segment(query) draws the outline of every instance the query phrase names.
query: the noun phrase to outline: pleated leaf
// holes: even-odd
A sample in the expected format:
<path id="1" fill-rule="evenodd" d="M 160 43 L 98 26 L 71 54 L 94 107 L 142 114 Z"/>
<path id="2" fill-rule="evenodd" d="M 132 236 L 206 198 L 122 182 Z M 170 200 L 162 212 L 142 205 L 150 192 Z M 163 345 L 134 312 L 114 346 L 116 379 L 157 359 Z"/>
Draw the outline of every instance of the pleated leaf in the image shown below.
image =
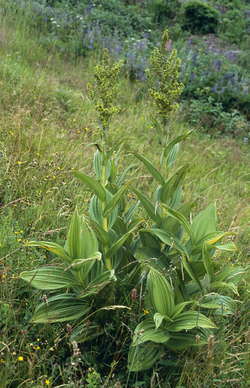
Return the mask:
<path id="1" fill-rule="evenodd" d="M 131 137 L 127 137 L 125 138 L 124 138 L 118 141 L 107 153 L 104 157 L 102 162 L 103 166 L 106 166 L 108 162 L 109 159 L 117 147 L 125 141 L 129 139 L 131 139 Z"/>
<path id="2" fill-rule="evenodd" d="M 99 223 L 92 219 L 88 219 L 89 223 L 94 231 L 95 231 L 95 234 L 99 242 L 104 246 L 109 245 L 110 239 L 109 235 L 108 234 L 102 227 Z"/>
<path id="3" fill-rule="evenodd" d="M 195 283 L 201 292 L 203 293 L 203 288 L 200 281 L 195 272 L 191 266 L 189 262 L 185 256 L 183 254 L 182 259 L 183 267 L 184 267 L 188 274 Z"/>
<path id="4" fill-rule="evenodd" d="M 77 279 L 77 278 L 72 275 L 70 271 L 65 271 L 61 268 L 49 266 L 50 267 L 44 267 L 29 271 L 25 271 L 21 273 L 19 277 L 27 282 L 37 289 L 46 290 L 54 290 L 62 288 L 73 287 L 81 286 L 81 283 Z"/>
<path id="5" fill-rule="evenodd" d="M 131 346 L 129 350 L 128 357 L 128 369 L 133 372 L 136 372 L 150 369 L 160 357 L 164 351 L 164 347 L 155 343 L 151 341 L 148 341 L 143 343 L 143 345 L 135 346 Z"/>
<path id="6" fill-rule="evenodd" d="M 133 345 L 137 345 L 137 346 L 145 342 L 150 340 L 150 341 L 158 343 L 164 343 L 168 341 L 170 337 L 170 335 L 169 331 L 162 329 L 164 328 L 159 328 L 156 330 L 155 322 L 149 318 L 139 324 L 135 330 L 133 338 Z"/>
<path id="7" fill-rule="evenodd" d="M 200 346 L 208 344 L 209 335 L 210 333 L 208 330 L 204 329 L 195 329 L 191 330 L 185 331 L 171 334 L 171 338 L 170 339 L 166 344 L 165 346 L 169 349 L 174 351 L 178 351 L 186 349 L 191 346 Z M 197 345 L 197 333 L 200 337 L 200 339 Z"/>
<path id="8" fill-rule="evenodd" d="M 102 157 L 101 153 L 97 150 L 94 156 L 94 169 L 96 174 L 100 181 L 102 181 Z M 111 171 L 111 163 L 109 159 L 107 165 L 105 165 L 105 181 L 107 181 L 110 175 Z"/>
<path id="9" fill-rule="evenodd" d="M 177 137 L 167 145 L 164 151 L 164 157 L 167 158 L 169 154 L 175 145 L 179 143 L 181 141 L 188 137 L 192 132 L 192 130 L 188 132 L 186 132 L 182 134 Z"/>
<path id="10" fill-rule="evenodd" d="M 163 186 L 160 191 L 160 200 L 164 203 L 173 196 L 175 192 L 183 182 L 189 168 L 189 164 L 186 164 L 186 165 L 180 168 L 169 178 L 167 180 Z"/>
<path id="11" fill-rule="evenodd" d="M 161 218 L 157 210 L 153 205 L 149 199 L 143 194 L 138 190 L 133 187 L 130 189 L 133 190 L 135 194 L 136 194 L 142 205 L 151 219 L 158 224 L 160 224 L 162 219 Z"/>
<path id="12" fill-rule="evenodd" d="M 155 312 L 159 313 L 164 316 L 165 315 L 170 316 L 175 304 L 174 301 L 174 296 L 170 286 L 167 280 L 156 270 L 151 269 L 147 277 L 147 288 L 149 292 L 155 308 Z"/>
<path id="13" fill-rule="evenodd" d="M 179 251 L 183 253 L 188 257 L 189 257 L 189 254 L 185 247 L 179 240 L 177 237 L 166 231 L 157 228 L 154 228 L 150 229 L 141 229 L 140 232 L 147 232 L 152 234 L 156 236 L 164 243 L 170 246 L 171 247 L 173 247 Z"/>
<path id="14" fill-rule="evenodd" d="M 202 255 L 203 261 L 206 271 L 209 281 L 210 283 L 213 277 L 214 273 L 212 262 L 212 259 L 205 245 L 204 246 L 203 253 Z"/>
<path id="15" fill-rule="evenodd" d="M 164 204 L 160 204 L 160 205 L 164 210 L 165 212 L 175 219 L 179 221 L 179 222 L 187 232 L 189 235 L 192 241 L 194 242 L 194 236 L 191 227 L 186 219 L 186 217 L 177 211 L 172 209 L 168 206 Z"/>
<path id="16" fill-rule="evenodd" d="M 40 247 L 52 252 L 57 256 L 61 258 L 68 263 L 71 263 L 72 260 L 66 250 L 59 245 L 55 243 L 44 241 L 31 241 L 23 245 L 26 246 L 33 246 Z"/>
<path id="17" fill-rule="evenodd" d="M 124 186 L 118 190 L 118 191 L 106 205 L 103 211 L 103 216 L 107 218 L 118 204 L 122 198 L 122 197 L 127 189 L 130 185 L 135 179 L 133 179 Z"/>
<path id="18" fill-rule="evenodd" d="M 106 193 L 104 189 L 99 182 L 98 182 L 92 178 L 85 174 L 77 171 L 73 171 L 74 175 L 89 187 L 89 188 L 101 201 L 105 201 L 106 197 Z"/>
<path id="19" fill-rule="evenodd" d="M 170 318 L 173 319 L 179 315 L 188 304 L 192 303 L 191 301 L 187 301 L 185 302 L 179 303 L 176 305 L 175 306 L 172 311 L 171 316 Z"/>
<path id="20" fill-rule="evenodd" d="M 200 242 L 204 241 L 203 239 L 209 234 L 215 232 L 215 231 L 217 224 L 217 220 L 216 207 L 215 203 L 212 203 L 203 211 L 196 216 L 193 221 L 192 226 L 193 233 L 195 237 L 195 242 L 197 246 Z"/>
<path id="21" fill-rule="evenodd" d="M 216 294 L 213 294 L 206 296 L 203 300 L 200 306 L 203 310 L 204 308 L 208 310 L 213 314 L 216 315 L 231 315 L 235 313 L 236 307 L 236 301 L 229 297 Z"/>
<path id="22" fill-rule="evenodd" d="M 174 322 L 168 325 L 167 328 L 170 332 L 178 332 L 182 330 L 188 330 L 192 329 L 196 327 L 207 328 L 216 328 L 216 327 L 212 321 L 208 318 L 202 314 L 195 311 L 187 311 L 189 312 L 184 312 L 177 316 L 174 320 Z"/>
<path id="23" fill-rule="evenodd" d="M 32 322 L 37 323 L 44 323 L 61 322 L 70 321 L 81 318 L 89 312 L 90 308 L 85 300 L 81 299 L 75 294 L 70 294 L 69 293 L 65 294 L 57 295 L 53 297 L 48 299 L 46 303 L 42 303 L 36 307 L 32 321 Z"/>
<path id="24" fill-rule="evenodd" d="M 154 165 L 148 160 L 138 153 L 134 152 L 133 151 L 133 155 L 137 157 L 138 159 L 142 161 L 148 170 L 153 176 L 160 184 L 162 187 L 165 183 L 165 181 L 163 177 Z"/>

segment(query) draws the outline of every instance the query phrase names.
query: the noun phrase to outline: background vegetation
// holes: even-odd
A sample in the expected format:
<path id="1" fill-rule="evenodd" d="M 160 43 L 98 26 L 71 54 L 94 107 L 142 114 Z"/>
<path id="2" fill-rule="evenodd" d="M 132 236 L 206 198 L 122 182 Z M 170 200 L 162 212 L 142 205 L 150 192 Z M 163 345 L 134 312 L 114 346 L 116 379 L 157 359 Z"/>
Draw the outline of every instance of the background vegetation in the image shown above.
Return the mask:
<path id="1" fill-rule="evenodd" d="M 150 115 L 155 110 L 147 91 L 145 72 L 151 51 L 160 41 L 164 28 L 168 28 L 173 47 L 177 48 L 181 61 L 180 80 L 186 85 L 179 101 L 180 107 L 170 125 L 170 138 L 195 126 L 195 132 L 181 144 L 181 158 L 176 160 L 176 169 L 188 161 L 192 164 L 184 185 L 184 201 L 197 200 L 194 215 L 216 199 L 220 230 L 227 231 L 239 250 L 233 254 L 216 255 L 219 263 L 246 266 L 249 261 L 249 123 L 250 101 L 249 79 L 250 47 L 249 42 L 250 6 L 248 1 L 207 1 L 197 8 L 198 2 L 158 1 L 45 1 L 1 0 L 0 51 L 1 120 L 0 125 L 0 245 L 1 318 L 0 373 L 3 387 L 78 387 L 103 387 L 110 372 L 109 386 L 174 387 L 248 387 L 250 372 L 249 345 L 249 277 L 245 277 L 239 288 L 240 307 L 231 318 L 219 317 L 210 359 L 207 346 L 197 350 L 193 349 L 180 353 L 171 352 L 151 370 L 140 374 L 132 373 L 128 376 L 123 360 L 116 368 L 110 368 L 105 351 L 112 355 L 119 339 L 112 337 L 111 329 L 101 340 L 80 346 L 81 364 L 76 363 L 76 350 L 72 349 L 69 339 L 69 332 L 65 323 L 47 325 L 30 323 L 35 309 L 44 294 L 26 285 L 18 276 L 22 271 L 55 262 L 56 256 L 36 248 L 25 248 L 21 246 L 28 240 L 49 240 L 62 244 L 76 204 L 80 212 L 87 212 L 91 195 L 76 178 L 72 178 L 71 170 L 76 169 L 93 175 L 92 164 L 93 150 L 84 146 L 98 139 L 97 122 L 87 90 L 87 83 L 94 80 L 94 66 L 100 61 L 102 49 L 108 47 L 112 61 L 123 60 L 119 82 L 120 86 L 117 101 L 122 108 L 120 114 L 114 116 L 109 136 L 110 146 L 119 138 L 129 135 L 134 136 L 120 155 L 120 165 L 131 160 L 133 165 L 126 179 L 137 177 L 140 189 L 152 197 L 156 187 L 151 177 L 131 154 L 135 149 L 153 162 L 159 159 L 159 140 Z M 195 21 L 188 17 L 188 7 L 192 7 Z M 136 202 L 135 194 L 128 193 L 131 205 Z"/>

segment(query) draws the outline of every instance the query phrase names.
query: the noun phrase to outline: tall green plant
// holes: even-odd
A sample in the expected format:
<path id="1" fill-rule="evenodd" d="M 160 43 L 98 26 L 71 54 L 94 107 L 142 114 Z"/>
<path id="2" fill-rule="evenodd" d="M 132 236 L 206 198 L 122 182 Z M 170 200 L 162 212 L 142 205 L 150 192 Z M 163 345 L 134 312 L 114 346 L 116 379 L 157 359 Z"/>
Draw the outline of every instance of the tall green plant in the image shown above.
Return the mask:
<path id="1" fill-rule="evenodd" d="M 174 63 L 175 54 L 168 58 L 166 46 L 168 36 L 165 30 L 160 51 L 155 50 L 151 57 L 152 65 L 162 85 L 159 93 L 151 88 L 154 75 L 147 72 L 152 96 L 159 109 L 161 124 L 153 117 L 154 122 L 164 147 L 160 162 L 163 170 L 163 174 L 141 154 L 134 153 L 135 157 L 141 161 L 158 183 L 154 202 L 132 184 L 134 179 L 122 184 L 130 166 L 117 178 L 117 158 L 111 158 L 114 152 L 127 138 L 121 139 L 108 150 L 108 131 L 110 119 L 120 108 L 112 105 L 116 89 L 115 80 L 121 65 L 116 63 L 111 68 L 108 63 L 108 51 L 104 52 L 103 62 L 95 68 L 96 87 L 88 85 L 99 119 L 100 141 L 92 145 L 97 148 L 93 162 L 96 179 L 79 171 L 73 172 L 93 193 L 90 203 L 88 216 L 84 218 L 76 210 L 72 219 L 67 239 L 64 248 L 51 242 L 29 242 L 26 246 L 38 246 L 54 252 L 61 260 L 60 264 L 23 272 L 19 277 L 37 288 L 46 291 L 62 290 L 61 294 L 48 298 L 44 294 L 43 303 L 36 308 L 33 318 L 33 322 L 50 322 L 76 320 L 78 325 L 71 334 L 72 340 L 89 341 L 104 333 L 96 330 L 100 324 L 105 328 L 110 318 L 104 311 L 124 309 L 129 310 L 135 295 L 131 296 L 132 289 L 139 286 L 144 294 L 146 315 L 143 320 L 139 314 L 130 329 L 134 334 L 128 356 L 128 366 L 131 372 L 150 369 L 166 348 L 175 350 L 184 349 L 191 345 L 201 345 L 208 342 L 210 331 L 216 328 L 209 316 L 233 314 L 236 306 L 231 293 L 237 293 L 237 284 L 247 270 L 236 267 L 223 269 L 212 260 L 216 249 L 228 251 L 237 250 L 232 242 L 220 243 L 226 233 L 218 231 L 215 202 L 195 217 L 191 224 L 187 219 L 194 206 L 195 202 L 181 204 L 182 184 L 189 167 L 188 164 L 173 172 L 174 163 L 179 150 L 179 143 L 191 134 L 191 132 L 181 134 L 168 143 L 168 131 L 162 130 L 171 112 L 176 109 L 175 100 L 181 91 L 182 86 L 177 84 L 179 60 Z M 138 201 L 130 207 L 125 206 L 125 192 L 129 188 L 137 195 Z M 146 227 L 142 218 L 135 215 L 140 202 L 148 218 Z M 168 89 L 163 83 L 170 79 Z M 115 329 L 122 334 L 124 327 Z M 144 277 L 139 276 L 143 270 Z"/>

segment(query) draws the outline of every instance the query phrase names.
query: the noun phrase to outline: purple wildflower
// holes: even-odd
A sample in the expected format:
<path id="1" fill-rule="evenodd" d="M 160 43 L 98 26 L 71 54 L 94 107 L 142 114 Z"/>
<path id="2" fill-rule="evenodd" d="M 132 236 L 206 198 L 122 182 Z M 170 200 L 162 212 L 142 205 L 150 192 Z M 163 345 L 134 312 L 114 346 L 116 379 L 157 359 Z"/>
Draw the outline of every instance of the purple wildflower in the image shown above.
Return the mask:
<path id="1" fill-rule="evenodd" d="M 220 59 L 217 64 L 218 71 L 219 70 L 220 70 L 222 62 L 222 60 Z"/>
<path id="2" fill-rule="evenodd" d="M 197 54 L 195 51 L 195 54 L 193 56 L 193 66 L 197 65 L 196 64 L 197 58 Z"/>

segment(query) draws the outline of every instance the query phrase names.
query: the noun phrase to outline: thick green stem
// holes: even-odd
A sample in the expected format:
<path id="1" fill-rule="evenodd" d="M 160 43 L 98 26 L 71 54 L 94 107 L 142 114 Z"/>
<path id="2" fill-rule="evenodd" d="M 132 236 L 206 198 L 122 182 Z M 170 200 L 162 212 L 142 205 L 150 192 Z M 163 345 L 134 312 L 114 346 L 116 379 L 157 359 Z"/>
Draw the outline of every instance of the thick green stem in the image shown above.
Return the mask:
<path id="1" fill-rule="evenodd" d="M 105 189 L 105 166 L 102 166 L 102 181 L 101 183 L 104 189 Z M 105 217 L 103 217 L 103 228 L 108 234 L 107 218 Z M 107 269 L 111 270 L 112 268 L 111 264 L 111 260 L 106 258 L 106 263 Z M 109 248 L 109 247 L 107 244 L 104 248 L 105 254 L 106 254 Z M 102 204 L 102 211 L 104 211 L 105 207 L 105 201 L 103 201 Z"/>

